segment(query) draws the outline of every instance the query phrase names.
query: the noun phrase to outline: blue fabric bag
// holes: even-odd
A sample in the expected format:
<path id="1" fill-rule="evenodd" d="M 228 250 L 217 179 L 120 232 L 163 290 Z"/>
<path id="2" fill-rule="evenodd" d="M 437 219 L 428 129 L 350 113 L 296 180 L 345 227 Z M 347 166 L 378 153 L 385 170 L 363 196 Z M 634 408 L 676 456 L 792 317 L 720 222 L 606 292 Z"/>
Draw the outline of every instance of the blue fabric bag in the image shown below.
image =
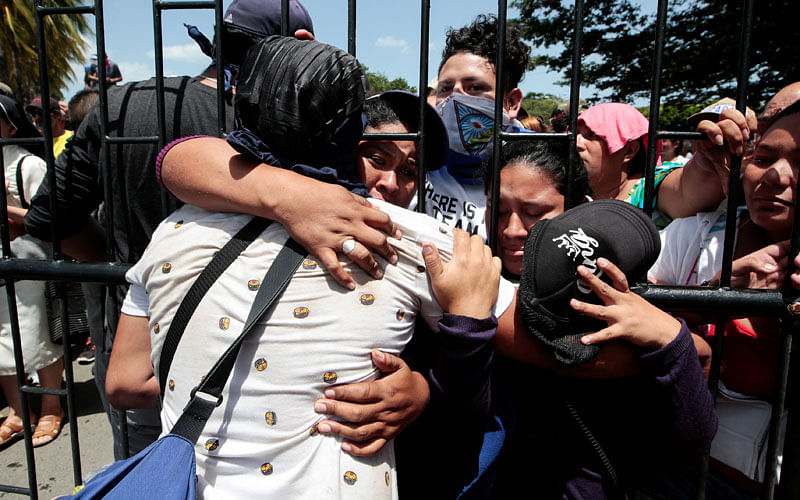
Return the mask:
<path id="1" fill-rule="evenodd" d="M 114 463 L 93 478 L 75 494 L 61 499 L 85 500 L 99 498 L 114 500 L 141 500 L 145 499 L 172 500 L 194 500 L 196 496 L 195 488 L 196 482 L 196 466 L 194 450 L 194 444 L 182 436 L 168 434 L 150 445 L 135 456 Z M 143 489 L 142 485 L 152 485 Z"/>

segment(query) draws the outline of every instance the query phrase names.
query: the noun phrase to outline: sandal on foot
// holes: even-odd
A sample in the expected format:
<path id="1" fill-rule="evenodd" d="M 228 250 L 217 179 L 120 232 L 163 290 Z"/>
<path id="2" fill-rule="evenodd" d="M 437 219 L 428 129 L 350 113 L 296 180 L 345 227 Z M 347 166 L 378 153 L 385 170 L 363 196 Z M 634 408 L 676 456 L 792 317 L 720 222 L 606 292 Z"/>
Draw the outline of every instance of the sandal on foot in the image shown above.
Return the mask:
<path id="1" fill-rule="evenodd" d="M 59 435 L 61 428 L 63 416 L 51 415 L 47 415 L 39 418 L 38 424 L 36 426 L 32 438 L 34 440 L 41 438 L 50 438 L 45 441 L 32 446 L 36 447 L 43 446 L 53 441 Z"/>
<path id="2" fill-rule="evenodd" d="M 5 419 L 0 427 L 0 447 L 5 447 L 22 438 L 24 429 L 22 423 L 17 425 Z"/>

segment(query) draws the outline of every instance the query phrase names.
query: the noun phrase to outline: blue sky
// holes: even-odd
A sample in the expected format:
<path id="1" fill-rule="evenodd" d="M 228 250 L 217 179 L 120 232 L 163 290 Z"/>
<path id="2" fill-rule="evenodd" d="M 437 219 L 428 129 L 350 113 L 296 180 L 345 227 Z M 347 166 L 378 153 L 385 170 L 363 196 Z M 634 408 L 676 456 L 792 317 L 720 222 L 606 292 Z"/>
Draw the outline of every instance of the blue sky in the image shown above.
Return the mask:
<path id="1" fill-rule="evenodd" d="M 418 0 L 363 0 L 358 2 L 357 21 L 357 58 L 372 71 L 381 72 L 391 79 L 404 76 L 412 85 L 419 86 L 419 27 L 420 5 Z M 144 80 L 154 75 L 152 4 L 151 0 L 111 0 L 104 3 L 106 49 L 112 60 L 119 65 L 125 81 Z M 214 17 L 212 10 L 172 10 L 163 12 L 164 75 L 195 75 L 200 73 L 210 61 L 187 35 L 183 23 L 194 24 L 211 39 L 213 32 Z M 457 1 L 432 1 L 431 10 L 429 79 L 436 75 L 446 30 L 451 26 L 458 27 L 470 23 L 479 13 L 496 13 L 498 3 L 488 0 L 461 0 Z M 343 0 L 302 0 L 313 20 L 318 40 L 347 49 L 347 2 Z M 539 69 L 527 73 L 520 86 L 524 92 L 545 92 L 568 98 L 569 88 L 556 85 L 559 75 Z M 67 99 L 83 87 L 83 64 L 75 64 L 77 79 L 65 90 Z M 86 54 L 87 61 L 96 48 L 93 38 Z M 515 9 L 509 8 L 509 18 L 519 15 Z M 94 27 L 94 17 L 90 16 L 90 24 Z M 230 0 L 226 0 L 223 6 L 228 7 Z"/>

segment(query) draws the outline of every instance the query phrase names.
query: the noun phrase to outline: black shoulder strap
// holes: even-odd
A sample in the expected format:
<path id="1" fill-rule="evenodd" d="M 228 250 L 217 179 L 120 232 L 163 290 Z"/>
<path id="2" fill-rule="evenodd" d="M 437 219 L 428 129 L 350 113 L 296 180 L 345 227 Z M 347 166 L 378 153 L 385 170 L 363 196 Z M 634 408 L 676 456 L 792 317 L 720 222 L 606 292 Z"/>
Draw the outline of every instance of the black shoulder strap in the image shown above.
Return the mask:
<path id="1" fill-rule="evenodd" d="M 19 160 L 16 167 L 16 181 L 18 194 L 20 199 L 21 207 L 24 209 L 28 209 L 30 205 L 25 199 L 24 184 L 22 174 L 22 164 L 26 157 L 33 156 L 29 154 L 27 155 L 23 155 Z"/>
<path id="2" fill-rule="evenodd" d="M 255 217 L 238 231 L 224 247 L 220 249 L 194 282 L 179 306 L 166 335 L 159 360 L 159 375 L 160 393 L 163 397 L 170 368 L 178 345 L 188 323 L 200 302 L 210 287 L 250 243 L 268 227 L 272 221 L 264 218 Z"/>
<path id="3" fill-rule="evenodd" d="M 268 270 L 258 291 L 242 331 L 238 337 L 220 358 L 197 387 L 192 390 L 192 398 L 183 411 L 181 416 L 171 430 L 171 433 L 182 436 L 194 443 L 198 440 L 205 424 L 215 408 L 222 402 L 221 394 L 233 368 L 241 346 L 245 337 L 257 322 L 281 294 L 291 279 L 299 265 L 307 254 L 303 248 L 292 239 L 289 239 Z M 211 396 L 213 400 L 200 397 L 200 393 Z"/>

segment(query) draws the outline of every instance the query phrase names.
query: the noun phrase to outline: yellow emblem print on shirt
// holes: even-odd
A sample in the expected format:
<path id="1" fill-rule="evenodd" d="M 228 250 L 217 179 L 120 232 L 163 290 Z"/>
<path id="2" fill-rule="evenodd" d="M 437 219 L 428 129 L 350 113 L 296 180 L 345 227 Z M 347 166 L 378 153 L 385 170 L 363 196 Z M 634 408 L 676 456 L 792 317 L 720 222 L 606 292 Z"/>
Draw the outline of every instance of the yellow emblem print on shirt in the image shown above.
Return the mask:
<path id="1" fill-rule="evenodd" d="M 317 268 L 317 261 L 313 259 L 308 259 L 307 257 L 302 263 L 302 265 L 303 269 L 308 270 L 312 270 Z"/>
<path id="2" fill-rule="evenodd" d="M 388 472 L 385 472 L 385 482 L 387 486 L 390 486 L 391 480 L 390 472 L 386 471 Z"/>
<path id="3" fill-rule="evenodd" d="M 160 331 L 160 327 L 159 323 L 155 323 L 153 327 L 153 330 L 154 334 L 158 334 Z"/>
<path id="4" fill-rule="evenodd" d="M 172 263 L 166 263 L 162 265 L 162 273 L 166 274 L 170 272 L 172 267 L 171 264 Z"/>
<path id="5" fill-rule="evenodd" d="M 402 309 L 398 309 L 396 312 L 396 318 L 398 321 L 402 321 L 405 315 L 405 311 Z"/>
<path id="6" fill-rule="evenodd" d="M 373 304 L 375 300 L 375 296 L 372 294 L 366 293 L 368 294 L 362 294 L 360 297 L 360 301 L 362 305 L 371 305 Z"/>
<path id="7" fill-rule="evenodd" d="M 322 378 L 325 383 L 331 384 L 335 383 L 338 377 L 337 373 L 334 371 L 328 371 L 324 373 Z"/>
<path id="8" fill-rule="evenodd" d="M 261 284 L 260 280 L 254 279 L 248 281 L 248 289 L 252 291 L 257 291 Z"/>
<path id="9" fill-rule="evenodd" d="M 260 468 L 262 474 L 264 475 L 268 475 L 272 474 L 273 470 L 273 468 L 272 464 L 267 462 L 267 463 L 262 464 Z"/>
<path id="10" fill-rule="evenodd" d="M 184 222 L 183 220 L 180 220 L 175 223 L 174 228 L 176 229 L 182 226 Z"/>
<path id="11" fill-rule="evenodd" d="M 318 427 L 316 424 L 312 426 L 309 431 L 309 435 L 312 436 L 316 435 L 319 431 L 318 432 Z"/>
<path id="12" fill-rule="evenodd" d="M 230 324 L 230 318 L 228 317 L 221 317 L 219 320 L 219 328 L 222 330 L 226 330 L 229 328 Z"/>
<path id="13" fill-rule="evenodd" d="M 308 316 L 310 311 L 309 311 L 308 307 L 301 307 L 303 306 L 294 308 L 293 313 L 294 317 L 298 319 L 306 318 Z"/>
<path id="14" fill-rule="evenodd" d="M 351 471 L 347 471 L 346 473 L 345 471 L 343 478 L 345 483 L 349 485 L 353 485 L 357 481 L 357 477 L 356 473 Z"/>
<path id="15" fill-rule="evenodd" d="M 213 451 L 217 449 L 219 445 L 219 440 L 214 438 L 211 438 L 206 441 L 205 445 L 205 449 L 208 451 Z"/>
<path id="16" fill-rule="evenodd" d="M 443 227 L 439 227 L 439 232 L 443 234 L 448 234 L 447 229 L 446 229 Z"/>
<path id="17" fill-rule="evenodd" d="M 277 416 L 275 412 L 271 411 L 267 411 L 265 414 L 265 418 L 266 424 L 271 426 L 276 424 L 277 420 Z"/>
<path id="18" fill-rule="evenodd" d="M 175 386 L 175 384 L 174 380 L 169 380 L 168 385 L 168 386 L 170 390 L 174 390 Z"/>
<path id="19" fill-rule="evenodd" d="M 267 362 L 265 358 L 260 358 L 256 360 L 254 364 L 257 371 L 262 371 L 266 369 L 267 367 Z"/>

